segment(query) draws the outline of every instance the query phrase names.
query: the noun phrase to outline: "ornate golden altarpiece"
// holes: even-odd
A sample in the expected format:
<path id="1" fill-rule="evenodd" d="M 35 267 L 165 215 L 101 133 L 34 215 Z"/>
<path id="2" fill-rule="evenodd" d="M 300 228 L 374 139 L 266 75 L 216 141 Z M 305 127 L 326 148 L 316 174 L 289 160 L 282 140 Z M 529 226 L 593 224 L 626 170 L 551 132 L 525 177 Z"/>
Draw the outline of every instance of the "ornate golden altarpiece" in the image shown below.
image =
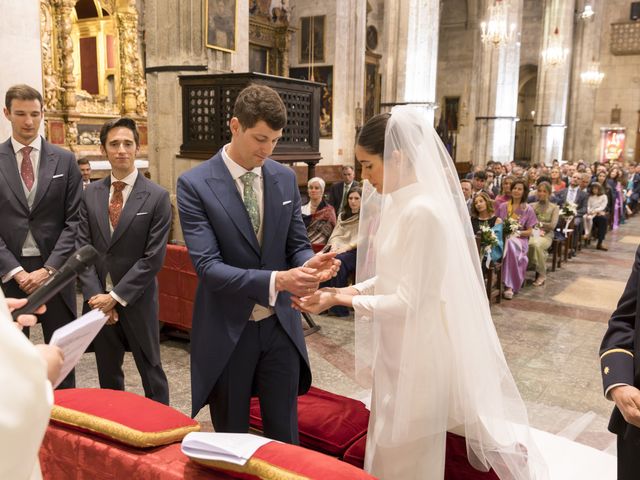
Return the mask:
<path id="1" fill-rule="evenodd" d="M 50 142 L 72 150 L 77 157 L 102 158 L 99 146 L 99 130 L 103 123 L 109 119 L 124 116 L 134 118 L 138 124 L 141 136 L 140 157 L 147 157 L 147 112 L 146 85 L 138 42 L 138 14 L 135 0 L 40 0 L 40 6 L 45 124 L 46 135 Z"/>
<path id="2" fill-rule="evenodd" d="M 290 60 L 291 38 L 296 29 L 289 26 L 289 13 L 286 0 L 281 0 L 280 5 L 272 8 L 272 0 L 250 0 L 249 13 L 249 39 L 250 71 L 284 77 L 288 77 Z"/>

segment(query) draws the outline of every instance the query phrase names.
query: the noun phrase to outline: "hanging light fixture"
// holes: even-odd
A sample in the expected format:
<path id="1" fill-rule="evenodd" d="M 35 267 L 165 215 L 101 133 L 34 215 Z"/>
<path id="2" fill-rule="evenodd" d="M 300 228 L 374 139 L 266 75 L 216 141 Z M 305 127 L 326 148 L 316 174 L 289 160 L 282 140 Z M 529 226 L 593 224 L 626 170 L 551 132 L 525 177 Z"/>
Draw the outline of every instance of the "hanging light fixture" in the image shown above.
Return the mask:
<path id="1" fill-rule="evenodd" d="M 581 81 L 591 87 L 596 88 L 602 83 L 605 74 L 599 70 L 599 63 L 592 60 L 589 66 L 588 70 L 581 73 Z"/>
<path id="2" fill-rule="evenodd" d="M 488 21 L 481 23 L 481 39 L 484 44 L 496 47 L 500 47 L 507 44 L 513 40 L 516 28 L 516 23 L 509 24 L 509 0 L 495 0 L 494 4 L 488 7 L 487 15 Z"/>
<path id="3" fill-rule="evenodd" d="M 560 37 L 558 26 L 556 27 L 549 40 L 548 46 L 542 53 L 543 61 L 549 66 L 554 67 L 562 64 L 565 60 L 569 52 L 568 48 L 563 47 L 561 35 Z"/>

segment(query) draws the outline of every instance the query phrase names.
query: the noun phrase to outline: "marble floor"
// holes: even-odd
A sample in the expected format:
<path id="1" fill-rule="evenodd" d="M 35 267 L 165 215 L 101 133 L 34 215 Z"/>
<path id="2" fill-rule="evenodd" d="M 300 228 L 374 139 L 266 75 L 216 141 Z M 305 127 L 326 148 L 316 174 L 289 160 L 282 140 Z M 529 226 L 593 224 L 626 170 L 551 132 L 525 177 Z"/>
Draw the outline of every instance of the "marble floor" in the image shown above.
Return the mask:
<path id="1" fill-rule="evenodd" d="M 598 349 L 609 317 L 621 293 L 632 266 L 636 246 L 640 243 L 640 218 L 636 217 L 607 236 L 608 252 L 599 251 L 592 247 L 585 249 L 554 273 L 550 273 L 546 285 L 537 289 L 529 284 L 513 299 L 492 307 L 493 318 L 507 359 L 521 393 L 527 405 L 531 424 L 538 429 L 565 436 L 598 449 L 615 453 L 614 436 L 605 430 L 612 404 L 603 397 L 599 369 Z M 316 320 L 322 329 L 307 338 L 315 385 L 334 392 L 356 397 L 361 390 L 354 380 L 353 349 L 353 320 L 317 315 Z M 171 405 L 188 414 L 190 410 L 189 360 L 188 341 L 171 338 L 162 341 L 162 358 L 170 383 Z M 98 387 L 93 354 L 86 354 L 77 369 L 78 387 Z M 127 356 L 125 363 L 127 390 L 142 393 L 140 380 L 131 356 Z M 208 412 L 206 408 L 197 416 L 206 430 L 211 428 Z"/>

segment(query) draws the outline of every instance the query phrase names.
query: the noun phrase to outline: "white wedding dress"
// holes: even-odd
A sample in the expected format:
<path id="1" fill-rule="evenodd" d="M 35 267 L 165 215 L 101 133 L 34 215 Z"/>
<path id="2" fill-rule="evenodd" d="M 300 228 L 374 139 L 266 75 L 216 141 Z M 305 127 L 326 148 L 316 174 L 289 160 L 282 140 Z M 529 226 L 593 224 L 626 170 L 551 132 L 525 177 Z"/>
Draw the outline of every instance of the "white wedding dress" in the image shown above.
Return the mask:
<path id="1" fill-rule="evenodd" d="M 357 288 L 362 294 L 352 299 L 356 315 L 356 370 L 359 379 L 372 386 L 372 403 L 364 468 L 380 479 L 443 479 L 446 431 L 454 431 L 466 436 L 469 461 L 480 470 L 494 469 L 501 479 L 547 479 L 546 467 L 529 433 L 526 411 L 505 360 L 492 320 L 483 284 L 475 241 L 453 163 L 420 109 L 413 107 L 395 107 L 388 122 L 385 139 L 383 195 L 377 195 L 366 181 L 364 186 L 358 252 Z"/>

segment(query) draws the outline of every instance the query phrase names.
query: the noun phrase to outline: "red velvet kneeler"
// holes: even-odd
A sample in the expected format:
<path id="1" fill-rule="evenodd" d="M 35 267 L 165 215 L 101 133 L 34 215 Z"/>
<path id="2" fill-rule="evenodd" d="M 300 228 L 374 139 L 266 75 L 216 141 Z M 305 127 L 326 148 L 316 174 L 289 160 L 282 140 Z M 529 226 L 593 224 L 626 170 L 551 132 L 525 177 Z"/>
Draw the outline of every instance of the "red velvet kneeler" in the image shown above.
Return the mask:
<path id="1" fill-rule="evenodd" d="M 494 471 L 484 472 L 479 471 L 472 467 L 467 458 L 465 438 L 451 433 L 447 433 L 446 446 L 445 475 L 445 480 L 500 480 Z M 344 454 L 343 460 L 355 466 L 363 468 L 366 443 L 366 435 L 354 443 Z"/>
<path id="2" fill-rule="evenodd" d="M 298 413 L 300 444 L 304 447 L 337 457 L 341 457 L 347 449 L 359 438 L 366 434 L 369 417 L 369 412 L 362 402 L 328 392 L 311 386 L 308 393 L 298 397 Z M 258 398 L 252 398 L 250 413 L 250 426 L 256 430 L 262 431 L 262 423 Z"/>
<path id="3" fill-rule="evenodd" d="M 44 480 L 115 480 L 130 479 L 149 480 L 203 480 L 207 479 L 226 480 L 233 478 L 221 472 L 215 471 L 191 462 L 181 451 L 179 443 L 148 449 L 140 449 L 129 447 L 85 433 L 50 423 L 44 438 L 39 455 Z"/>

